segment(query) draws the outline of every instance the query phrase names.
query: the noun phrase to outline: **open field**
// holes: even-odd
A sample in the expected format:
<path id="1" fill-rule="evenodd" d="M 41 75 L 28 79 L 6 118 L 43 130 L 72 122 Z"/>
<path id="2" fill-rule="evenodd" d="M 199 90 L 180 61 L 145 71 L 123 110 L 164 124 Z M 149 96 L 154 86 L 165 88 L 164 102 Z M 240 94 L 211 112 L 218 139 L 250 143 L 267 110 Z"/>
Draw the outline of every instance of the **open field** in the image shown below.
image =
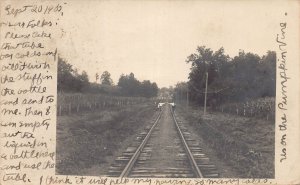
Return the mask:
<path id="1" fill-rule="evenodd" d="M 133 139 L 135 133 L 142 129 L 153 120 L 152 119 L 157 113 L 154 107 L 151 103 L 143 103 L 145 104 L 140 104 L 124 106 L 118 106 L 82 113 L 63 116 L 58 116 L 57 125 L 57 159 L 56 173 L 60 174 L 87 175 L 104 175 L 107 171 L 108 166 L 112 162 L 119 151 L 124 150 Z"/>
<path id="2" fill-rule="evenodd" d="M 248 101 L 237 103 L 230 103 L 224 104 L 213 109 L 218 111 L 237 115 L 245 117 L 248 117 L 262 119 L 275 121 L 275 98 L 273 97 L 268 97 L 266 98 L 262 98 L 250 101 Z"/>
<path id="3" fill-rule="evenodd" d="M 57 114 L 60 116 L 65 115 L 69 115 L 73 113 L 88 112 L 93 111 L 96 109 L 109 109 L 119 107 L 123 107 L 131 105 L 139 104 L 149 102 L 149 99 L 140 97 L 126 97 L 110 96 L 101 94 L 97 94 L 87 93 L 86 94 L 80 93 L 59 93 L 58 95 L 58 99 Z"/>
<path id="4" fill-rule="evenodd" d="M 188 107 L 178 105 L 178 107 L 176 111 L 179 117 L 186 120 L 186 126 L 192 129 L 195 134 L 202 138 L 206 145 L 212 149 L 211 154 L 216 156 L 217 160 L 224 162 L 226 164 L 219 164 L 224 166 L 229 165 L 233 169 L 231 173 L 235 171 L 239 172 L 233 177 L 247 178 L 253 177 L 270 178 L 274 178 L 274 142 L 275 136 L 274 129 L 274 121 L 250 118 L 219 112 L 212 112 L 207 114 L 205 118 L 203 116 L 203 109 Z"/>

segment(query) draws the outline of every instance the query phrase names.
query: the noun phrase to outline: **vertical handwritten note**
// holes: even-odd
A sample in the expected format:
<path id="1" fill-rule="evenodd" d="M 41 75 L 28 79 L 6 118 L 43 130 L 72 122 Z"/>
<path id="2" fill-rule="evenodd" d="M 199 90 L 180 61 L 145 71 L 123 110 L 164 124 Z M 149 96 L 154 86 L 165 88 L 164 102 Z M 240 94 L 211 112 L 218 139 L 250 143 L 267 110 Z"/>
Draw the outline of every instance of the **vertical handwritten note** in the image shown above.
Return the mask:
<path id="1" fill-rule="evenodd" d="M 281 120 L 279 125 L 280 137 L 281 150 L 280 155 L 280 162 L 286 161 L 287 157 L 287 153 L 286 149 L 287 141 L 287 133 L 286 135 L 287 129 L 288 120 L 287 117 L 286 112 L 288 109 L 288 95 L 287 97 L 288 91 L 288 87 L 287 85 L 290 78 L 287 73 L 287 67 L 286 69 L 287 62 L 286 57 L 287 59 L 287 51 L 286 34 L 287 24 L 286 22 L 282 22 L 281 24 L 280 22 L 280 30 L 281 30 L 280 34 L 277 34 L 276 42 L 278 43 L 278 48 L 280 51 L 278 58 L 278 63 L 279 63 L 278 67 L 280 79 L 281 84 L 280 82 L 281 87 L 279 89 L 282 91 L 279 95 L 279 101 L 278 105 L 277 105 L 280 111 L 281 116 Z M 287 13 L 284 14 L 287 15 Z"/>
<path id="2" fill-rule="evenodd" d="M 35 175 L 39 174 L 44 174 L 51 171 L 51 175 L 55 172 L 55 131 L 56 99 L 56 62 L 58 55 L 57 44 L 57 40 L 60 36 L 60 21 L 63 17 L 64 3 L 45 2 L 33 4 L 27 4 L 19 2 L 12 3 L 8 0 L 7 4 L 1 3 L 0 41 L 1 81 L 0 111 L 1 123 L 0 131 L 1 133 L 1 160 L 0 164 L 1 172 L 1 182 L 4 184 L 32 184 L 32 182 L 37 182 L 35 178 L 43 178 Z"/>

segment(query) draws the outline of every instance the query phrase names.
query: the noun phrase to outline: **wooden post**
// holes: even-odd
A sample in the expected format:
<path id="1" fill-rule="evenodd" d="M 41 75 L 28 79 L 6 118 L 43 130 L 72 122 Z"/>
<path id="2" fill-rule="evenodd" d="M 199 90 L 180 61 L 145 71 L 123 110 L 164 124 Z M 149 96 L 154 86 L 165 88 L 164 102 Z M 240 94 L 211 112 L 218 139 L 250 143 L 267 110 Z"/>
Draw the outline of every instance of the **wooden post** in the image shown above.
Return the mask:
<path id="1" fill-rule="evenodd" d="M 206 114 L 206 110 L 207 96 L 207 92 L 208 78 L 208 72 L 206 72 L 206 84 L 205 93 L 204 106 L 204 117 Z"/>

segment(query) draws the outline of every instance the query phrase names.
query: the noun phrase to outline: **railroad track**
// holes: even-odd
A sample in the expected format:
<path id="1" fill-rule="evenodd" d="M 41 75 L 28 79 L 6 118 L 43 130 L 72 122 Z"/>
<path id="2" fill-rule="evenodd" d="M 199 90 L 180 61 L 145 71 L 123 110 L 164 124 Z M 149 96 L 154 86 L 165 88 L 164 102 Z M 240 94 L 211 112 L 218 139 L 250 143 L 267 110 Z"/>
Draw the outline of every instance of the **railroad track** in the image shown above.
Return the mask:
<path id="1" fill-rule="evenodd" d="M 159 114 L 151 127 L 148 127 L 136 137 L 135 142 L 122 153 L 122 155 L 116 158 L 114 163 L 110 167 L 107 175 L 113 177 L 136 177 L 143 178 L 141 177 L 164 178 L 215 178 L 220 177 L 215 165 L 211 163 L 208 157 L 203 152 L 198 142 L 194 139 L 181 122 L 178 122 L 175 115 L 167 103 Z"/>

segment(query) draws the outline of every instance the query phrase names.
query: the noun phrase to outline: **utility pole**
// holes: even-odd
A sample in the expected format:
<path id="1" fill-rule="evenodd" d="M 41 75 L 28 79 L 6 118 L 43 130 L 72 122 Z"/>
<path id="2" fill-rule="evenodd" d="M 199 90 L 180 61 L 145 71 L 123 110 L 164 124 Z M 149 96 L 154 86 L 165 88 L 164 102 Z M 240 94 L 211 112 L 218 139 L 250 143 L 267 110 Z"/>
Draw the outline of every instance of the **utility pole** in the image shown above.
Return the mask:
<path id="1" fill-rule="evenodd" d="M 189 91 L 187 89 L 187 98 L 186 96 L 187 100 L 187 106 L 189 106 Z"/>
<path id="2" fill-rule="evenodd" d="M 205 93 L 204 106 L 204 117 L 206 114 L 206 109 L 207 97 L 207 93 L 208 79 L 208 72 L 206 72 L 206 84 Z"/>

